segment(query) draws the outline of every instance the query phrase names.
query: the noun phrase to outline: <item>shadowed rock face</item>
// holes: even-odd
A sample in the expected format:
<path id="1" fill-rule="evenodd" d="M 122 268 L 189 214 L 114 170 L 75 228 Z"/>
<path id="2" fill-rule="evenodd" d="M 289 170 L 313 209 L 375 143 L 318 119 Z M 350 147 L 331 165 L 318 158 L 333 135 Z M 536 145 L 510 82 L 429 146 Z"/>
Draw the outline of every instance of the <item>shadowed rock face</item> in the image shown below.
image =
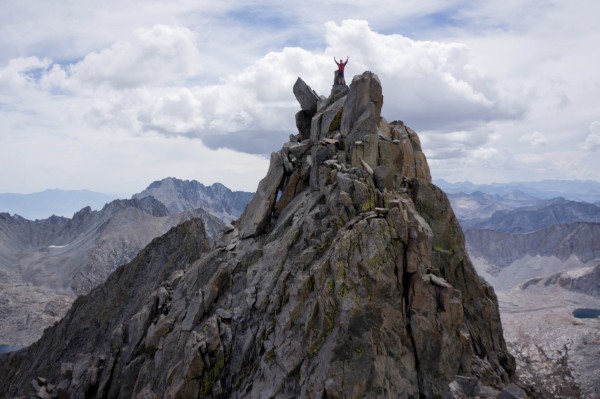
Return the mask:
<path id="1" fill-rule="evenodd" d="M 46 331 L 43 338 L 31 348 L 0 357 L 0 396 L 8 396 L 31 392 L 69 393 L 71 397 L 202 398 L 294 397 L 309 398 L 386 397 L 411 398 L 463 398 L 486 392 L 486 397 L 496 397 L 512 377 L 515 364 L 505 348 L 494 290 L 477 277 L 464 249 L 464 237 L 445 195 L 433 184 L 417 135 L 401 122 L 389 123 L 381 118 L 382 90 L 376 75 L 368 72 L 356 77 L 341 99 L 320 100 L 310 125 L 310 139 L 300 133 L 272 156 L 269 171 L 234 229 L 217 239 L 216 247 L 208 251 L 201 224 L 184 224 L 150 245 L 130 264 L 118 270 L 107 282 L 77 301 L 63 321 Z M 511 384 L 504 393 L 508 397 L 524 397 L 522 390 Z M 29 383 L 38 376 L 45 385 Z"/>

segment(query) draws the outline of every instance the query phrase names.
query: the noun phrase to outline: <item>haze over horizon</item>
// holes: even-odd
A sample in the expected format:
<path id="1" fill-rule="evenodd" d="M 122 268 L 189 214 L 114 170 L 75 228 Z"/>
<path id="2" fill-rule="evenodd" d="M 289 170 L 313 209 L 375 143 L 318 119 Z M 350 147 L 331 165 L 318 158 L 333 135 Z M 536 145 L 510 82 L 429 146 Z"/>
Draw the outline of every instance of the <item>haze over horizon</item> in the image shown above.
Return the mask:
<path id="1" fill-rule="evenodd" d="M 434 179 L 480 183 L 558 179 L 600 180 L 600 110 L 597 106 L 600 90 L 600 57 L 594 49 L 600 38 L 597 20 L 600 4 L 591 0 L 576 2 L 542 1 L 476 2 L 442 0 L 396 4 L 386 1 L 377 4 L 355 1 L 321 3 L 311 0 L 300 2 L 249 1 L 244 3 L 179 0 L 167 3 L 151 0 L 140 7 L 136 1 L 95 3 L 87 0 L 58 6 L 30 1 L 9 3 L 0 17 L 0 116 L 4 122 L 0 127 L 0 192 L 35 193 L 50 188 L 81 189 L 130 195 L 167 176 L 200 181 L 204 184 L 219 182 L 234 190 L 253 191 L 268 168 L 268 155 L 295 133 L 294 115 L 299 108 L 291 90 L 298 75 L 320 94 L 328 95 L 335 66 L 332 57 L 350 57 L 346 80 L 369 69 L 379 75 L 384 93 L 383 116 L 389 120 L 400 119 L 419 133 Z"/>

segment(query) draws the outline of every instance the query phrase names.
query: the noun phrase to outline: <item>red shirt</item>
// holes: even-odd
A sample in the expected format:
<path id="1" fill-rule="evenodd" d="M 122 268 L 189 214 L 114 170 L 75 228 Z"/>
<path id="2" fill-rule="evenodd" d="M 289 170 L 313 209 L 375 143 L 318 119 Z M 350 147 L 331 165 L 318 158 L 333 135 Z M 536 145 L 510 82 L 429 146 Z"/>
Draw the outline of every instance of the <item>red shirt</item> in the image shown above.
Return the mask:
<path id="1" fill-rule="evenodd" d="M 338 66 L 338 70 L 341 72 L 344 72 L 345 65 L 347 64 L 348 60 L 347 60 L 344 62 L 340 61 L 340 62 L 335 61 Z"/>

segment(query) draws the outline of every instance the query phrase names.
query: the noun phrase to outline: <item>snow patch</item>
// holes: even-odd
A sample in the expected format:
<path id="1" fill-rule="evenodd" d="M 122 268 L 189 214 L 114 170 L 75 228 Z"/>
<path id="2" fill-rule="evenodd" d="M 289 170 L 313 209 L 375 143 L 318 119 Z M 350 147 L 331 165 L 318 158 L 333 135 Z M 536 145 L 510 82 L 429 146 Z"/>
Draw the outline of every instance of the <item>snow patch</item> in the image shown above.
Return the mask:
<path id="1" fill-rule="evenodd" d="M 572 279 L 577 279 L 585 276 L 586 275 L 591 274 L 595 268 L 596 267 L 585 267 L 587 268 L 582 268 L 570 270 L 563 273 L 563 275 Z"/>

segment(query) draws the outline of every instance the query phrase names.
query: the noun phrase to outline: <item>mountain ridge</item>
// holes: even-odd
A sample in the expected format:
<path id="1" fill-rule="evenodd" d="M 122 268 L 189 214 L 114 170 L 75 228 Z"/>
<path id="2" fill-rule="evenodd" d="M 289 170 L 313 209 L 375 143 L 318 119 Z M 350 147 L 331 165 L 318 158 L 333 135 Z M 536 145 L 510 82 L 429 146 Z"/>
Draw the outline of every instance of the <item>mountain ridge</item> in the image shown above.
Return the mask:
<path id="1" fill-rule="evenodd" d="M 468 181 L 453 183 L 448 182 L 443 179 L 436 179 L 435 183 L 447 193 L 452 194 L 457 194 L 462 192 L 468 194 L 478 191 L 491 194 L 505 195 L 513 191 L 521 191 L 527 194 L 540 199 L 548 199 L 556 197 L 563 197 L 570 200 L 590 202 L 594 203 L 600 201 L 600 182 L 589 180 L 550 180 L 514 182 L 504 183 L 474 184 Z"/>
<path id="2" fill-rule="evenodd" d="M 103 281 L 117 267 L 128 262 L 154 238 L 163 234 L 170 228 L 188 219 L 201 217 L 205 222 L 209 237 L 213 237 L 225 227 L 225 223 L 200 208 L 171 213 L 163 204 L 151 196 L 139 198 L 113 200 L 97 211 L 88 206 L 78 211 L 70 218 L 56 216 L 34 221 L 0 212 L 0 304 L 0 313 L 3 317 L 3 322 L 0 326 L 0 342 L 4 344 L 29 344 L 40 336 L 42 329 L 59 319 L 66 311 L 76 296 L 86 293 Z"/>
<path id="3" fill-rule="evenodd" d="M 467 231 L 473 229 L 484 230 L 484 229 L 510 233 L 524 233 L 536 231 L 550 226 L 557 225 L 580 223 L 600 223 L 600 207 L 594 204 L 584 202 L 570 201 L 560 198 L 555 198 L 533 206 L 521 207 L 508 210 L 500 210 L 495 212 L 487 219 L 483 221 L 464 221 L 463 226 Z"/>
<path id="4" fill-rule="evenodd" d="M 253 193 L 231 190 L 220 183 L 214 183 L 208 187 L 195 180 L 182 180 L 171 177 L 152 182 L 147 188 L 138 194 L 134 194 L 132 198 L 140 199 L 146 196 L 152 196 L 163 203 L 170 212 L 179 212 L 188 209 L 202 208 L 217 217 L 225 221 L 230 222 L 238 218 L 251 198 Z"/>

